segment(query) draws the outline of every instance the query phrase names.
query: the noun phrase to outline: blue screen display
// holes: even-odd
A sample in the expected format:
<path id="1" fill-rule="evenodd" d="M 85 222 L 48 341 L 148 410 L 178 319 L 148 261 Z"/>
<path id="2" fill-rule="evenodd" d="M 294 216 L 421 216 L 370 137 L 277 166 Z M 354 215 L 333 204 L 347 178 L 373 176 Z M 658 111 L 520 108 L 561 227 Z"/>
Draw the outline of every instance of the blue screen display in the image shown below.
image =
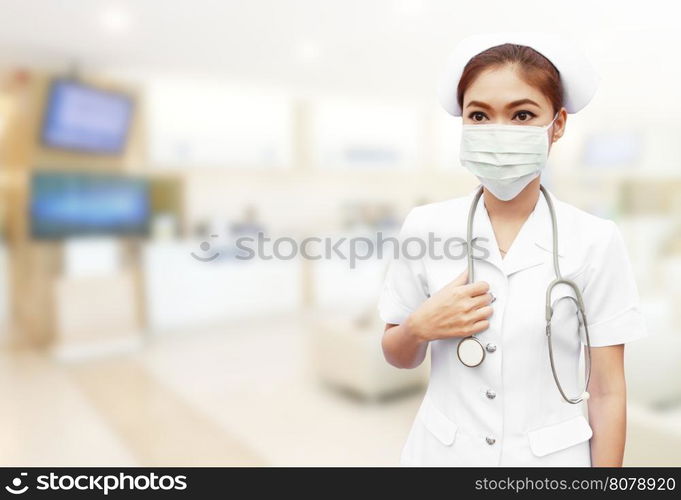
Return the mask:
<path id="1" fill-rule="evenodd" d="M 94 153 L 111 154 L 121 153 L 124 149 L 132 113 L 133 103 L 131 97 L 121 93 L 111 92 L 68 80 L 55 80 L 51 86 L 42 131 L 42 142 L 49 147 Z"/>
<path id="2" fill-rule="evenodd" d="M 149 186 L 146 180 L 118 175 L 104 175 L 73 173 L 38 172 L 33 175 L 31 185 L 30 211 L 31 219 L 31 235 L 36 238 L 61 238 L 71 236 L 98 235 L 137 235 L 142 236 L 147 234 L 150 210 L 149 197 Z"/>

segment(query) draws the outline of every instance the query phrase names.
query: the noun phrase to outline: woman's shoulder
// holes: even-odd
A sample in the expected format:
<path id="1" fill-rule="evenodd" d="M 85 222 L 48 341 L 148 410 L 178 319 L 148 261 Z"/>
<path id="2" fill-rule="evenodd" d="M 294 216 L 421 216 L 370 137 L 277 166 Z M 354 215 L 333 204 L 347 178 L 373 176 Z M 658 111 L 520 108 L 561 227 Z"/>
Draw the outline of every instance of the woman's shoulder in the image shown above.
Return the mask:
<path id="1" fill-rule="evenodd" d="M 602 230 L 611 227 L 614 223 L 612 219 L 594 214 L 584 209 L 565 201 L 554 199 L 554 204 L 561 215 L 572 222 L 580 225 L 585 229 Z"/>
<path id="2" fill-rule="evenodd" d="M 578 244 L 584 248 L 598 246 L 607 244 L 619 230 L 616 222 L 612 219 L 594 214 L 584 209 L 567 202 L 560 200 L 553 200 L 556 207 L 557 215 L 559 223 L 559 232 L 570 235 L 569 239 L 574 243 Z"/>

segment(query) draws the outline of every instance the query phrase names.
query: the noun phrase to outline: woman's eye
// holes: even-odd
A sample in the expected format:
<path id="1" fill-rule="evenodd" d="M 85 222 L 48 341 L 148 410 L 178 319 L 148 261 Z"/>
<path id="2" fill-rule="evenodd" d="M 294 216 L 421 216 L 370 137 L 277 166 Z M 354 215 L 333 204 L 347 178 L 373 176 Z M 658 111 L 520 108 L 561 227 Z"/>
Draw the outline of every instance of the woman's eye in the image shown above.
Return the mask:
<path id="1" fill-rule="evenodd" d="M 534 113 L 527 111 L 520 111 L 514 116 L 516 117 L 521 121 L 526 121 L 536 116 Z"/>
<path id="2" fill-rule="evenodd" d="M 478 111 L 476 112 L 472 112 L 468 117 L 474 121 L 482 121 L 486 117 L 484 113 Z"/>

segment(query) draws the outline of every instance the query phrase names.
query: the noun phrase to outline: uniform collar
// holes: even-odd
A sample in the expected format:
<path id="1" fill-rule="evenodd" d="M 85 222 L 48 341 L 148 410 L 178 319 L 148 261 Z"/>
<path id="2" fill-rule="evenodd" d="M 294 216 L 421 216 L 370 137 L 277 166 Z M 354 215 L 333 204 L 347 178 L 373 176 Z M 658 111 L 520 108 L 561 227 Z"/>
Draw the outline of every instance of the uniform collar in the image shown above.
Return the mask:
<path id="1" fill-rule="evenodd" d="M 508 276 L 516 272 L 550 261 L 552 257 L 552 226 L 549 208 L 544 195 L 540 193 L 535 207 L 521 227 L 506 256 L 502 259 L 488 213 L 484 203 L 484 195 L 478 202 L 476 209 L 473 231 L 473 239 L 483 240 L 473 248 L 474 258 L 480 259 L 480 252 L 475 248 L 483 248 L 487 250 L 487 257 L 483 259 L 496 267 Z M 565 234 L 560 232 L 561 224 L 561 217 L 560 202 L 548 188 L 547 191 L 551 198 L 556 214 L 558 230 L 558 252 L 560 257 L 565 257 Z M 468 207 L 470 207 L 479 186 L 468 195 Z"/>

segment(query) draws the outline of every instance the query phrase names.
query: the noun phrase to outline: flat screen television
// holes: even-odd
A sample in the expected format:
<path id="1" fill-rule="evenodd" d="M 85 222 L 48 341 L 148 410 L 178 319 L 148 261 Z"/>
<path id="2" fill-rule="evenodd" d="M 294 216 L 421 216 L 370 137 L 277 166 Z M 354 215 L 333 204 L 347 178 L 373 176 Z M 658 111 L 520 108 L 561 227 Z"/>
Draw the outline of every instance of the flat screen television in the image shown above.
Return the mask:
<path id="1" fill-rule="evenodd" d="M 97 154 L 119 154 L 124 151 L 133 112 L 133 100 L 131 96 L 123 93 L 106 90 L 67 79 L 54 79 L 50 86 L 41 131 L 41 141 L 45 147 Z"/>
<path id="2" fill-rule="evenodd" d="M 123 236 L 147 236 L 149 229 L 150 203 L 149 190 L 149 182 L 145 179 L 117 174 L 104 174 L 40 171 L 33 174 L 31 179 L 30 210 L 31 236 L 37 239 L 57 239 L 78 236 L 110 235 Z"/>

